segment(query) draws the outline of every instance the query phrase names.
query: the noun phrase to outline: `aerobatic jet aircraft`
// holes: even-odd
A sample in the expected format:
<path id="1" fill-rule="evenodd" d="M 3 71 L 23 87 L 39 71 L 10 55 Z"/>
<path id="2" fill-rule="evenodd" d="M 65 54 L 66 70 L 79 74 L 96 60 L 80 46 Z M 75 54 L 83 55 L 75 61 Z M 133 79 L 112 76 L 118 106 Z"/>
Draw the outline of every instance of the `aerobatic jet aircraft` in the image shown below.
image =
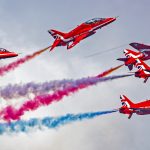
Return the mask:
<path id="1" fill-rule="evenodd" d="M 131 70 L 133 69 L 133 65 L 135 65 L 136 61 L 136 59 L 139 59 L 145 61 L 150 59 L 150 49 L 146 51 L 146 50 L 141 51 L 143 50 L 141 50 L 137 52 L 138 51 L 134 51 L 129 49 L 125 49 L 124 52 L 126 58 L 119 58 L 116 60 L 123 61 L 126 67 L 127 65 L 130 71 Z"/>
<path id="2" fill-rule="evenodd" d="M 129 115 L 128 118 L 129 120 L 132 116 L 134 112 L 135 113 L 138 115 L 145 115 L 150 114 L 150 100 L 142 101 L 144 102 L 134 103 L 130 100 L 124 95 L 121 95 L 120 98 L 122 103 L 122 107 L 118 109 L 120 110 L 119 111 L 120 113 Z"/>
<path id="3" fill-rule="evenodd" d="M 67 46 L 67 49 L 71 49 L 73 47 L 81 41 L 86 38 L 96 33 L 96 29 L 97 30 L 111 23 L 116 20 L 116 17 L 112 18 L 95 18 L 85 22 L 79 25 L 75 28 L 69 32 L 68 33 L 64 33 L 56 30 L 51 29 L 47 31 L 53 36 L 53 37 L 55 40 L 52 45 L 50 49 L 50 51 L 54 49 L 55 47 L 60 46 Z"/>
<path id="4" fill-rule="evenodd" d="M 14 52 L 11 52 L 3 48 L 0 48 L 0 59 L 2 59 L 14 57 L 18 56 L 18 54 Z"/>

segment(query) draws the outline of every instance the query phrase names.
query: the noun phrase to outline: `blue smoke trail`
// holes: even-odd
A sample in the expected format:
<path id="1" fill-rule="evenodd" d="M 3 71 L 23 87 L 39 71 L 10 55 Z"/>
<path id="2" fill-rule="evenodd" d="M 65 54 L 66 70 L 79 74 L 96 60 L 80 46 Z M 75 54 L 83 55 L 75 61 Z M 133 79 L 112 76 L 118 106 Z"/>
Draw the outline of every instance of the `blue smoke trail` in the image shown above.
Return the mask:
<path id="1" fill-rule="evenodd" d="M 0 135 L 4 134 L 5 133 L 17 133 L 22 132 L 26 133 L 34 129 L 38 129 L 40 130 L 45 127 L 49 129 L 54 129 L 63 125 L 78 121 L 81 121 L 87 119 L 91 119 L 97 117 L 101 115 L 113 113 L 119 111 L 116 109 L 107 111 L 89 112 L 87 113 L 71 114 L 66 114 L 65 116 L 55 117 L 46 117 L 42 119 L 34 118 L 27 121 L 23 120 L 15 121 L 17 122 L 5 123 L 0 123 Z"/>

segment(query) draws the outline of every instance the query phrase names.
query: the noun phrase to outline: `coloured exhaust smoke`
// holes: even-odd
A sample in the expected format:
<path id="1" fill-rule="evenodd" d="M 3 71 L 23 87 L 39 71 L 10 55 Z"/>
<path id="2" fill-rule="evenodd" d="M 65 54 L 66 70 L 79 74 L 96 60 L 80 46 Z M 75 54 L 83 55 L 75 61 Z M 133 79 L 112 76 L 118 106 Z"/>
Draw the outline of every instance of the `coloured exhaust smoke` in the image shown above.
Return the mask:
<path id="1" fill-rule="evenodd" d="M 116 112 L 119 111 L 114 109 L 114 110 L 105 111 L 91 112 L 86 113 L 72 114 L 67 114 L 63 116 L 57 117 L 45 117 L 42 119 L 34 118 L 27 121 L 23 120 L 15 121 L 17 122 L 7 123 L 0 123 L 0 135 L 5 134 L 15 133 L 19 133 L 22 132 L 27 133 L 31 131 L 42 130 L 46 128 L 49 129 L 55 129 L 62 126 L 66 124 L 69 124 L 74 122 L 81 121 L 89 119 L 92 119 L 102 115 L 104 115 Z"/>
<path id="2" fill-rule="evenodd" d="M 50 47 L 47 47 L 43 49 L 33 53 L 33 54 L 25 56 L 25 57 L 18 59 L 15 61 L 7 65 L 0 67 L 0 76 L 4 76 L 5 74 L 6 73 L 11 71 L 15 69 L 21 65 L 22 64 L 23 64 L 28 61 L 31 60 L 42 53 L 50 48 L 52 46 L 48 46 Z"/>
<path id="3" fill-rule="evenodd" d="M 63 89 L 55 91 L 54 93 L 50 94 L 36 96 L 34 99 L 31 99 L 26 101 L 17 109 L 12 106 L 8 106 L 4 108 L 0 111 L 0 118 L 10 122 L 12 120 L 16 120 L 20 119 L 21 116 L 27 111 L 33 111 L 37 109 L 42 106 L 47 106 L 53 103 L 53 102 L 57 102 L 63 99 L 64 96 L 68 96 L 72 93 L 78 92 L 80 90 L 86 88 L 90 86 L 95 85 L 98 83 L 109 81 L 125 77 L 132 76 L 130 75 L 117 75 L 119 76 L 114 76 L 99 78 L 96 77 L 84 79 L 79 82 L 72 85 L 68 87 L 64 87 Z"/>
<path id="4" fill-rule="evenodd" d="M 68 87 L 82 82 L 88 80 L 92 79 L 96 77 L 98 78 L 107 76 L 108 75 L 123 66 L 121 65 L 119 65 L 119 66 L 111 68 L 94 77 L 94 76 L 84 78 L 75 80 L 72 79 L 68 80 L 66 79 L 62 80 L 58 80 L 52 81 L 41 83 L 30 82 L 22 85 L 23 84 L 13 84 L 15 85 L 10 84 L 5 87 L 1 87 L 0 90 L 0 97 L 6 99 L 4 100 L 17 99 L 23 97 L 29 97 L 29 93 L 30 95 L 31 93 L 35 96 L 43 94 L 45 94 L 51 91 L 55 91 L 63 88 L 67 88 Z"/>

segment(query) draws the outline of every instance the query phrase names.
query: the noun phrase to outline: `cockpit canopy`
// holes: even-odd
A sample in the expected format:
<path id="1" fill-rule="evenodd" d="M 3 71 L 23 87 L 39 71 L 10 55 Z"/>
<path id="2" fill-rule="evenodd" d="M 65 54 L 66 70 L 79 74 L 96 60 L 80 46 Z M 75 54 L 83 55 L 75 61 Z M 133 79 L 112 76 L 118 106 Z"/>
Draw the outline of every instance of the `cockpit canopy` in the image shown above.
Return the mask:
<path id="1" fill-rule="evenodd" d="M 3 48 L 0 48 L 0 51 L 3 52 L 7 52 L 9 51 Z"/>
<path id="2" fill-rule="evenodd" d="M 85 22 L 87 24 L 97 23 L 96 22 L 104 20 L 104 18 L 94 18 L 92 19 Z"/>

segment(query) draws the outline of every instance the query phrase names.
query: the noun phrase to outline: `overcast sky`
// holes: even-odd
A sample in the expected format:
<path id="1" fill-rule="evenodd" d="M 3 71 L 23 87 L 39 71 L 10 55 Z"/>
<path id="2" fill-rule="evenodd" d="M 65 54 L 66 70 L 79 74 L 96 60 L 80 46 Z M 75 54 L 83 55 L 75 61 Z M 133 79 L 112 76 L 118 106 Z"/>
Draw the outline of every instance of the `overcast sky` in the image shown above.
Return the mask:
<path id="1" fill-rule="evenodd" d="M 90 0 L 78 0 L 74 1 L 68 0 L 18 0 L 0 0 L 0 16 L 1 20 L 0 27 L 0 46 L 9 50 L 22 53 L 19 57 L 24 56 L 49 45 L 53 42 L 53 38 L 47 32 L 48 29 L 56 29 L 63 32 L 67 32 L 75 27 L 79 24 L 92 18 L 99 17 L 109 17 L 120 16 L 116 21 L 100 30 L 94 35 L 86 39 L 70 50 L 66 52 L 66 47 L 57 48 L 50 53 L 48 51 L 33 60 L 26 63 L 21 66 L 14 71 L 9 73 L 0 79 L 1 87 L 10 83 L 15 83 L 35 81 L 39 82 L 72 78 L 75 79 L 91 75 L 95 75 L 109 68 L 121 64 L 116 59 L 123 56 L 123 48 L 132 48 L 127 45 L 114 51 L 93 57 L 87 58 L 85 56 L 125 44 L 132 42 L 141 42 L 146 44 L 150 44 L 150 21 L 149 17 L 150 11 L 150 1 L 148 0 Z M 6 135 L 0 136 L 0 150 L 14 150 L 18 149 L 25 150 L 78 150 L 97 150 L 101 149 L 130 150 L 136 149 L 137 150 L 150 149 L 149 141 L 150 115 L 146 116 L 139 116 L 133 115 L 132 119 L 128 121 L 127 116 L 117 113 L 108 115 L 102 116 L 92 120 L 78 122 L 63 126 L 56 130 L 51 130 L 39 131 L 28 134 L 24 134 Z M 138 102 L 146 99 L 150 99 L 149 85 L 150 81 L 144 84 L 142 79 L 131 77 L 100 84 L 97 86 L 91 87 L 64 99 L 60 102 L 47 107 L 43 107 L 33 112 L 25 114 L 24 119 L 35 117 L 54 116 L 63 115 L 67 113 L 73 113 L 93 111 L 103 110 L 120 107 L 121 105 L 119 98 L 119 94 L 124 94 L 135 102 Z M 129 72 L 127 68 L 124 67 L 113 74 L 125 74 Z M 17 58 L 13 58 L 8 60 L 1 60 L 0 65 L 3 65 L 15 60 Z"/>

